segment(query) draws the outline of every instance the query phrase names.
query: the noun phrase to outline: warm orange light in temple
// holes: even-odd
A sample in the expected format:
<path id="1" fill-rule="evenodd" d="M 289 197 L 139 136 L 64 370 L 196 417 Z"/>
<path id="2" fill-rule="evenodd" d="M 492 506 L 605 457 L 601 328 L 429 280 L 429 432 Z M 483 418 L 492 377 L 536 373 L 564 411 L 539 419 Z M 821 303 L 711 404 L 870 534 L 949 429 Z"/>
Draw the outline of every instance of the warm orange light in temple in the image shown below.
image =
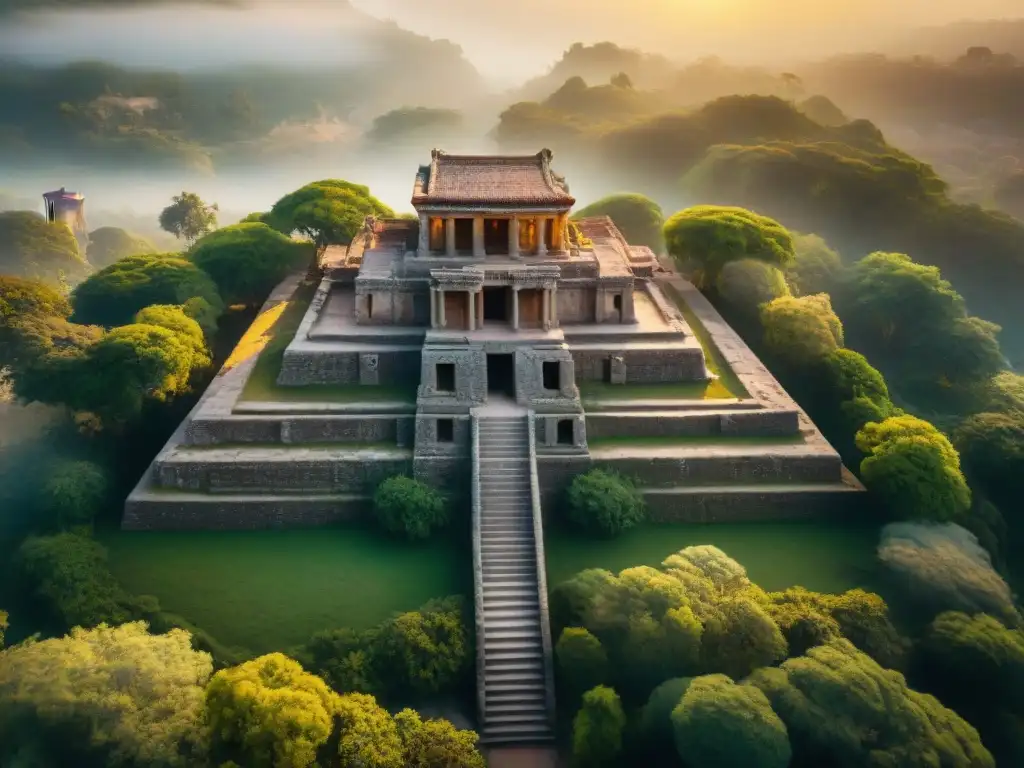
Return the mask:
<path id="1" fill-rule="evenodd" d="M 441 217 L 431 217 L 429 225 L 429 246 L 431 250 L 441 250 L 445 249 L 446 245 L 445 219 Z"/>
<path id="2" fill-rule="evenodd" d="M 536 246 L 536 226 L 535 219 L 531 218 L 527 219 L 525 218 L 519 220 L 519 247 L 521 251 L 526 252 L 532 251 Z"/>

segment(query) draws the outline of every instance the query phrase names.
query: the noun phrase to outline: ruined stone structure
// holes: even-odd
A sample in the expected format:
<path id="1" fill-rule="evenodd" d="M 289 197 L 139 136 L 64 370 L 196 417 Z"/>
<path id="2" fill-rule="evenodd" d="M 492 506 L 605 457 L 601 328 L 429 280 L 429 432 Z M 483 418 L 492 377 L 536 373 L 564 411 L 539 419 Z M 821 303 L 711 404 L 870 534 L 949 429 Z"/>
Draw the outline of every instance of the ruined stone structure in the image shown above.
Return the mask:
<path id="1" fill-rule="evenodd" d="M 472 513 L 480 727 L 488 743 L 541 741 L 551 738 L 554 703 L 543 540 L 543 512 L 556 513 L 558 496 L 573 476 L 595 465 L 614 469 L 638 481 L 654 520 L 690 522 L 795 518 L 836 513 L 856 502 L 861 489 L 811 422 L 693 285 L 660 266 L 650 248 L 630 246 L 607 217 L 569 221 L 573 198 L 546 150 L 528 157 L 456 156 L 437 151 L 415 176 L 412 202 L 419 219 L 369 220 L 349 247 L 327 249 L 323 278 L 280 362 L 277 384 L 281 394 L 329 384 L 346 395 L 256 400 L 242 396 L 256 357 L 227 365 L 127 500 L 125 528 L 240 528 L 320 524 L 359 517 L 376 485 L 388 475 L 407 473 L 446 489 Z M 683 313 L 699 324 L 744 390 L 729 400 L 659 394 L 658 385 L 693 384 L 695 392 L 712 379 L 701 344 Z M 282 284 L 263 310 L 269 314 L 292 297 L 301 275 Z M 404 386 L 416 387 L 415 401 L 368 396 Z"/>
<path id="2" fill-rule="evenodd" d="M 60 190 L 43 193 L 45 217 L 50 222 L 61 222 L 67 225 L 78 240 L 83 254 L 88 241 L 88 233 L 84 208 L 85 203 L 83 195 L 75 192 L 69 192 L 63 186 Z"/>

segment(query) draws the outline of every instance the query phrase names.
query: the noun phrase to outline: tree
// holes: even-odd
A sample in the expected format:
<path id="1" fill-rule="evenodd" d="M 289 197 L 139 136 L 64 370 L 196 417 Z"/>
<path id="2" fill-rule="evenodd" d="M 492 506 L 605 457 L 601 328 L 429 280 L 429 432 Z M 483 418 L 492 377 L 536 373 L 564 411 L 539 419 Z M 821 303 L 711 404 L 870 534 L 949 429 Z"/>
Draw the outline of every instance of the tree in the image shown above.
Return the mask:
<path id="1" fill-rule="evenodd" d="M 2 649 L 4 645 L 5 638 L 4 637 L 4 633 L 9 626 L 8 621 L 8 615 L 5 611 L 0 611 L 0 649 Z"/>
<path id="2" fill-rule="evenodd" d="M 373 696 L 357 693 L 350 693 L 339 697 L 336 702 L 336 713 L 339 725 L 338 753 L 343 766 L 359 766 L 363 768 L 404 768 L 404 747 L 394 720 L 388 712 L 378 705 Z"/>
<path id="3" fill-rule="evenodd" d="M 72 283 L 78 282 L 89 272 L 89 265 L 80 255 L 77 241 L 69 228 L 63 222 L 49 222 L 37 213 L 26 211 L 0 211 L 0 274 L 40 281 L 52 286 L 59 286 L 62 280 Z"/>
<path id="4" fill-rule="evenodd" d="M 64 461 L 56 466 L 51 472 L 42 490 L 42 504 L 44 509 L 61 529 L 83 528 L 91 530 L 95 518 L 108 499 L 110 483 L 107 474 L 100 465 L 87 461 Z"/>
<path id="5" fill-rule="evenodd" d="M 338 696 L 319 678 L 304 671 L 298 663 L 280 653 L 271 653 L 231 668 L 218 671 L 210 681 L 205 693 L 205 710 L 211 730 L 214 745 L 241 757 L 245 765 L 254 768 L 306 768 L 315 764 L 317 751 L 328 739 L 332 731 L 333 719 L 338 710 Z"/>
<path id="6" fill-rule="evenodd" d="M 414 540 L 427 539 L 435 530 L 448 526 L 451 518 L 449 504 L 440 492 L 421 482 L 406 476 L 393 476 L 383 481 L 378 487 L 373 498 L 374 515 L 383 529 L 390 534 Z"/>
<path id="7" fill-rule="evenodd" d="M 736 679 L 744 677 L 759 667 L 768 666 L 785 658 L 788 651 L 787 642 L 779 627 L 764 608 L 748 598 L 740 597 L 719 604 L 714 612 L 705 622 L 701 648 L 704 668 L 710 671 L 722 672 Z"/>
<path id="8" fill-rule="evenodd" d="M 815 234 L 794 234 L 794 260 L 786 269 L 785 277 L 791 289 L 798 296 L 832 292 L 840 282 L 844 268 L 840 255 L 828 245 L 824 239 Z"/>
<path id="9" fill-rule="evenodd" d="M 805 656 L 788 659 L 778 667 L 756 670 L 746 682 L 762 690 L 788 731 L 795 765 L 883 765 L 917 768 L 939 765 L 955 768 L 995 768 L 992 756 L 983 746 L 976 730 L 935 698 L 910 689 L 901 673 L 884 669 L 846 640 L 840 639 L 809 649 Z"/>
<path id="10" fill-rule="evenodd" d="M 155 253 L 156 249 L 148 240 L 117 227 L 101 227 L 89 233 L 89 240 L 86 252 L 87 259 L 94 268 L 101 269 L 106 267 L 124 257 L 141 254 Z"/>
<path id="11" fill-rule="evenodd" d="M 626 723 L 626 718 L 619 698 L 614 690 L 606 686 L 598 686 L 584 694 L 582 707 L 576 715 L 572 726 L 572 765 L 586 768 L 616 765 L 622 749 L 622 738 Z"/>
<path id="12" fill-rule="evenodd" d="M 608 660 L 607 655 L 599 640 L 586 629 L 578 627 L 568 627 L 562 630 L 555 648 L 556 667 L 563 701 L 568 700 L 572 709 L 584 692 L 608 681 Z"/>
<path id="13" fill-rule="evenodd" d="M 115 625 L 151 616 L 159 609 L 154 598 L 134 598 L 124 590 L 109 570 L 106 549 L 93 539 L 71 533 L 62 533 L 52 536 L 27 538 L 20 546 L 14 559 L 15 571 L 46 613 L 66 630 L 76 626 L 93 627 L 103 623 Z"/>
<path id="14" fill-rule="evenodd" d="M 605 197 L 575 212 L 572 217 L 577 220 L 589 217 L 608 216 L 631 245 L 649 246 L 655 253 L 660 253 L 664 247 L 662 231 L 664 224 L 664 214 L 656 202 L 645 196 L 633 193 L 621 193 Z"/>
<path id="15" fill-rule="evenodd" d="M 868 489 L 877 495 L 897 518 L 946 522 L 962 516 L 971 506 L 971 492 L 960 468 L 959 455 L 947 438 L 930 423 L 909 415 L 891 417 L 880 423 L 869 422 L 856 435 L 856 445 L 866 456 L 861 465 L 861 475 Z"/>
<path id="16" fill-rule="evenodd" d="M 598 469 L 594 469 L 573 479 L 567 493 L 568 514 L 570 521 L 587 533 L 608 537 L 615 536 L 639 524 L 645 518 L 645 507 L 642 495 L 628 479 L 615 473 Z"/>
<path id="17" fill-rule="evenodd" d="M 448 600 L 435 605 L 429 604 L 419 611 L 403 613 L 383 624 L 375 634 L 370 652 L 374 669 L 389 690 L 429 695 L 448 689 L 461 679 L 467 670 L 471 657 L 471 643 L 464 619 L 461 602 Z"/>
<path id="18" fill-rule="evenodd" d="M 746 768 L 751 765 L 760 768 L 788 768 L 792 754 L 786 727 L 772 709 L 768 699 L 760 689 L 749 685 L 739 685 L 725 675 L 717 674 L 694 678 L 671 715 L 678 752 L 686 764 L 695 768 Z"/>
<path id="19" fill-rule="evenodd" d="M 993 569 L 990 556 L 973 534 L 957 525 L 894 523 L 883 528 L 878 549 L 879 560 L 893 577 L 893 583 L 924 618 L 929 619 L 944 611 L 991 614 L 1008 626 L 1017 627 L 1021 625 L 1021 617 L 1015 605 L 1012 592 L 1004 579 Z"/>
<path id="20" fill-rule="evenodd" d="M 675 213 L 665 224 L 663 232 L 668 253 L 685 269 L 694 268 L 694 283 L 703 288 L 714 286 L 719 274 L 726 263 L 748 258 L 763 261 L 775 267 L 784 268 L 792 262 L 794 256 L 792 235 L 775 220 L 742 208 L 722 206 L 697 206 Z"/>
<path id="21" fill-rule="evenodd" d="M 276 229 L 286 234 L 298 231 L 313 241 L 319 254 L 330 244 L 347 245 L 361 228 L 367 216 L 390 217 L 394 215 L 393 211 L 370 194 L 368 187 L 337 179 L 327 179 L 308 184 L 278 200 L 268 214 Z"/>
<path id="22" fill-rule="evenodd" d="M 987 413 L 975 414 L 964 421 L 954 433 L 954 441 L 969 475 L 986 489 L 992 498 L 1006 505 L 1007 510 L 1019 509 L 1019 501 L 1024 495 L 1024 410 L 1005 413 Z"/>
<path id="23" fill-rule="evenodd" d="M 796 297 L 786 296 L 773 300 L 761 308 L 761 319 L 764 330 L 764 345 L 770 354 L 785 364 L 801 369 L 819 362 L 843 345 L 843 326 L 833 311 L 829 297 L 825 293 L 810 296 Z"/>
<path id="24" fill-rule="evenodd" d="M 835 350 L 824 358 L 824 380 L 828 385 L 830 397 L 838 407 L 845 426 L 854 432 L 859 431 L 867 422 L 879 422 L 899 414 L 890 397 L 886 381 L 880 372 L 871 365 L 864 356 L 857 352 L 844 348 Z"/>
<path id="25" fill-rule="evenodd" d="M 134 319 L 134 323 L 155 326 L 169 330 L 192 347 L 194 358 L 191 364 L 191 371 L 210 365 L 211 360 L 204 333 L 198 322 L 187 315 L 182 306 L 168 305 L 151 305 L 138 312 Z"/>
<path id="26" fill-rule="evenodd" d="M 49 319 L 65 320 L 71 313 L 70 305 L 64 296 L 52 288 L 40 282 L 6 275 L 0 275 L 0 368 L 27 363 L 26 353 L 30 353 L 33 347 L 26 335 L 26 320 L 30 326 L 35 325 L 34 321 L 45 321 Z"/>
<path id="27" fill-rule="evenodd" d="M 643 751 L 651 756 L 653 765 L 654 759 L 666 760 L 668 756 L 677 752 L 671 714 L 695 678 L 686 677 L 668 679 L 655 688 L 641 711 L 637 727 L 637 732 Z"/>
<path id="28" fill-rule="evenodd" d="M 405 708 L 395 716 L 395 723 L 405 751 L 403 766 L 407 768 L 486 768 L 486 762 L 476 747 L 478 736 L 473 730 L 457 730 L 449 721 L 437 719 L 422 720 L 417 712 Z"/>
<path id="29" fill-rule="evenodd" d="M 155 304 L 180 305 L 195 297 L 203 299 L 219 313 L 223 306 L 215 284 L 199 267 L 176 254 L 142 254 L 126 257 L 95 273 L 76 288 L 72 295 L 75 322 L 102 325 L 110 327 L 130 323 L 138 311 Z"/>
<path id="30" fill-rule="evenodd" d="M 164 208 L 159 217 L 160 227 L 190 247 L 200 237 L 216 227 L 218 208 L 217 204 L 207 205 L 198 194 L 183 191 L 180 195 L 172 197 L 172 204 Z"/>
<path id="31" fill-rule="evenodd" d="M 767 263 L 753 259 L 744 259 L 727 263 L 722 269 L 715 284 L 716 293 L 742 318 L 757 318 L 760 306 L 780 297 L 788 296 L 790 292 L 785 277 L 781 271 Z"/>
<path id="32" fill-rule="evenodd" d="M 143 621 L 112 627 L 102 625 L 94 629 L 75 629 L 65 637 L 21 644 L 0 653 L 0 759 L 13 757 L 14 749 L 33 752 L 40 760 L 32 765 L 99 765 L 128 768 L 144 765 L 156 768 L 183 768 L 205 764 L 205 737 L 202 719 L 203 690 L 212 672 L 211 656 L 192 649 L 188 632 L 176 629 L 161 635 L 150 635 Z"/>
<path id="33" fill-rule="evenodd" d="M 212 277 L 224 299 L 231 304 L 257 305 L 263 302 L 277 284 L 308 261 L 310 249 L 307 244 L 294 240 L 262 223 L 244 223 L 222 228 L 211 233 L 196 242 L 189 254 L 189 260 Z"/>

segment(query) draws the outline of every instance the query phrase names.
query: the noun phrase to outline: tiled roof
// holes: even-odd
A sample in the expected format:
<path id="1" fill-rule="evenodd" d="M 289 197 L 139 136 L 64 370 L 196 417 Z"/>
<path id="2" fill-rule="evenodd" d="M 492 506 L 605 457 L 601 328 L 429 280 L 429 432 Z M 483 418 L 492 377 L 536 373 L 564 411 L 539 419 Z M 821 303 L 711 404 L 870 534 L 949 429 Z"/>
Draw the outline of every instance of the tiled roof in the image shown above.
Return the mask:
<path id="1" fill-rule="evenodd" d="M 439 150 L 433 150 L 431 164 L 420 168 L 416 178 L 413 197 L 413 204 L 466 205 L 532 205 L 570 206 L 575 203 L 563 178 L 552 171 L 550 165 L 552 153 L 546 149 L 532 156 L 451 155 Z"/>

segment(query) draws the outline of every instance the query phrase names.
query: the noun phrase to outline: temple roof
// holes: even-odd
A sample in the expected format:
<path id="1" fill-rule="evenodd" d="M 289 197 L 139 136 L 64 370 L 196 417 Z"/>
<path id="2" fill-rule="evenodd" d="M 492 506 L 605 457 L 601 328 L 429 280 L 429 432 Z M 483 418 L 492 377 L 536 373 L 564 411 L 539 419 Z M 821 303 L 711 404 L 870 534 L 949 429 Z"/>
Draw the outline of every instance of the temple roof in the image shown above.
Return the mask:
<path id="1" fill-rule="evenodd" d="M 422 166 L 417 174 L 412 200 L 413 204 L 440 205 L 528 205 L 566 207 L 575 203 L 563 178 L 551 170 L 552 153 L 547 148 L 532 156 L 453 155 L 434 149 L 430 166 Z"/>

